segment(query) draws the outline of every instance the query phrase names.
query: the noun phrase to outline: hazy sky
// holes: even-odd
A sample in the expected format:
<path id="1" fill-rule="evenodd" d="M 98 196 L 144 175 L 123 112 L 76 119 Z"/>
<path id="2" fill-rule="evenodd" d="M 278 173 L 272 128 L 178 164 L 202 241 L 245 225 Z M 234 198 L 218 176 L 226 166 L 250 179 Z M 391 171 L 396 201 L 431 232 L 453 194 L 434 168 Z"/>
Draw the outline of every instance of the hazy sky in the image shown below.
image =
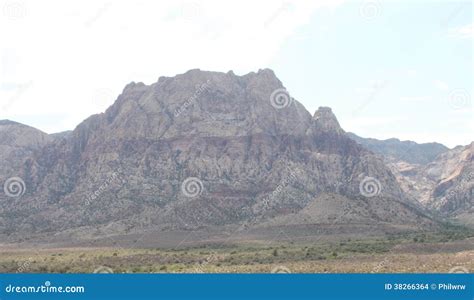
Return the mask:
<path id="1" fill-rule="evenodd" d="M 473 81 L 473 27 L 471 2 L 435 1 L 274 1 L 31 1 L 0 1 L 0 119 L 10 119 L 33 126 L 49 133 L 72 129 L 91 114 L 104 111 L 115 99 L 127 83 L 132 81 L 152 84 L 161 76 L 172 76 L 194 68 L 243 74 L 263 68 L 272 68 L 292 95 L 312 113 L 320 106 L 331 106 L 344 129 L 366 137 L 411 139 L 420 142 L 438 141 L 450 146 L 470 143 L 474 138 Z"/>

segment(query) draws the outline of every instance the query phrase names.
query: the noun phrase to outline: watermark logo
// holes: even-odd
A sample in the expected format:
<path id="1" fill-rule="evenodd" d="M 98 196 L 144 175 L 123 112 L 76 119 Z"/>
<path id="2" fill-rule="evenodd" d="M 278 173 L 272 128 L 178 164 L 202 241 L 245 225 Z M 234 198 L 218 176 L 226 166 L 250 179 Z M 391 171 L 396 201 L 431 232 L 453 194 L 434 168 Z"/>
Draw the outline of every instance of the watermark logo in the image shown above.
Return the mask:
<path id="1" fill-rule="evenodd" d="M 99 266 L 101 267 L 96 268 L 93 273 L 100 274 L 111 274 L 115 272 L 109 267 L 103 266 Z"/>
<path id="2" fill-rule="evenodd" d="M 449 273 L 455 273 L 459 274 L 464 273 L 469 273 L 469 270 L 466 268 L 461 266 L 457 266 L 452 268 L 449 270 Z"/>
<path id="3" fill-rule="evenodd" d="M 30 256 L 25 262 L 21 263 L 19 263 L 19 266 L 17 270 L 17 273 L 23 273 L 27 271 L 32 263 L 33 263 L 33 260 Z"/>
<path id="4" fill-rule="evenodd" d="M 199 196 L 203 191 L 204 187 L 202 181 L 198 178 L 194 177 L 190 177 L 186 179 L 182 182 L 181 188 L 182 192 L 186 197 L 190 197 L 191 198 Z"/>
<path id="5" fill-rule="evenodd" d="M 291 3 L 287 2 L 284 2 L 264 23 L 264 27 L 266 28 L 268 27 L 279 17 L 284 14 L 291 10 L 293 8 Z"/>
<path id="6" fill-rule="evenodd" d="M 115 94 L 114 93 L 111 89 L 105 88 L 99 88 L 95 90 L 94 91 L 91 98 L 92 99 L 92 103 L 96 109 L 101 110 L 103 110 L 114 103 L 115 98 Z"/>
<path id="7" fill-rule="evenodd" d="M 12 177 L 7 180 L 4 184 L 4 193 L 9 197 L 14 197 L 12 198 L 20 197 L 24 194 L 26 190 L 26 186 L 22 178 L 18 177 Z"/>
<path id="8" fill-rule="evenodd" d="M 288 268 L 284 266 L 277 266 L 272 269 L 271 273 L 280 274 L 288 274 L 292 273 L 289 268 Z"/>
<path id="9" fill-rule="evenodd" d="M 96 22 L 109 10 L 111 5 L 112 5 L 112 2 L 107 2 L 109 3 L 106 3 L 98 9 L 94 15 L 87 19 L 85 23 L 83 24 L 87 27 L 90 27 Z"/>
<path id="10" fill-rule="evenodd" d="M 124 181 L 122 174 L 122 169 L 120 168 L 115 172 L 114 172 L 109 176 L 107 178 L 92 194 L 88 195 L 86 199 L 85 200 L 85 205 L 89 205 L 94 201 L 100 197 L 110 186 L 114 184 L 118 184 Z"/>
<path id="11" fill-rule="evenodd" d="M 369 0 L 365 1 L 360 5 L 359 10 L 359 15 L 365 19 L 369 21 L 371 21 L 375 19 L 382 14 L 382 7 L 380 1 Z"/>
<path id="12" fill-rule="evenodd" d="M 297 178 L 298 170 L 294 171 L 291 171 L 288 176 L 284 177 L 278 185 L 272 192 L 272 193 L 264 198 L 261 205 L 262 209 L 267 209 L 269 208 L 272 201 L 276 199 L 277 196 L 284 192 L 285 187 L 289 186 L 297 181 Z"/>
<path id="13" fill-rule="evenodd" d="M 211 80 L 208 80 L 204 83 L 196 86 L 196 89 L 193 95 L 186 100 L 181 106 L 176 109 L 175 108 L 174 116 L 177 117 L 183 112 L 190 106 L 206 91 L 210 89 Z"/>
<path id="14" fill-rule="evenodd" d="M 367 91 L 368 93 L 367 97 L 364 102 L 353 111 L 352 114 L 354 116 L 358 115 L 358 114 L 372 102 L 376 99 L 383 90 L 389 86 L 390 82 L 387 80 L 374 80 L 370 82 L 370 87 L 368 88 L 362 88 L 357 90 L 364 92 Z"/>
<path id="15" fill-rule="evenodd" d="M 458 110 L 469 107 L 471 104 L 471 97 L 469 93 L 466 89 L 460 89 L 455 89 L 450 92 L 448 96 L 448 101 L 450 105 L 453 109 Z"/>
<path id="16" fill-rule="evenodd" d="M 284 88 L 280 88 L 273 91 L 270 97 L 270 101 L 272 106 L 277 109 L 281 109 L 289 106 L 292 104 L 293 100 L 286 89 Z"/>
<path id="17" fill-rule="evenodd" d="M 207 256 L 205 260 L 201 262 L 196 266 L 195 265 L 194 272 L 197 273 L 205 273 L 205 268 L 206 266 L 216 262 L 223 258 L 227 256 L 228 255 L 218 255 L 218 253 L 214 251 L 212 251 L 210 255 Z"/>
<path id="18" fill-rule="evenodd" d="M 20 2 L 10 1 L 6 3 L 5 3 L 3 7 L 3 15 L 7 18 L 11 20 L 16 20 L 24 18 L 26 16 L 27 12 L 26 8 L 23 3 Z"/>
<path id="19" fill-rule="evenodd" d="M 360 194 L 366 197 L 373 197 L 379 195 L 381 191 L 382 187 L 381 183 L 377 179 L 372 177 L 367 176 L 360 182 L 359 187 Z"/>
<path id="20" fill-rule="evenodd" d="M 200 17 L 202 13 L 202 8 L 200 4 L 196 2 L 186 2 L 181 5 L 180 10 L 180 15 L 183 20 L 190 22 L 197 20 Z"/>

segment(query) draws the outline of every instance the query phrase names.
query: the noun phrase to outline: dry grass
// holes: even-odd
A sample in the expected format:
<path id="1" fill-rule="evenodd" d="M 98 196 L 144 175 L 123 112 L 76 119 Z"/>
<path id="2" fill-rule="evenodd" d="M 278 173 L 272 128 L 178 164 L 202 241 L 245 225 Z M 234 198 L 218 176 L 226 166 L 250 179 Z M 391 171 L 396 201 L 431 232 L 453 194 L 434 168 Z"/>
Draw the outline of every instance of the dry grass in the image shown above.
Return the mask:
<path id="1" fill-rule="evenodd" d="M 212 246 L 171 250 L 153 249 L 80 248 L 35 250 L 25 249 L 20 251 L 0 250 L 0 272 L 7 273 L 91 273 L 101 266 L 108 267 L 116 273 L 189 273 L 201 272 L 208 273 L 267 273 L 277 270 L 284 272 L 288 270 L 294 273 L 361 273 L 434 272 L 445 273 L 456 267 L 461 267 L 472 272 L 474 268 L 474 239 L 467 239 L 444 242 L 423 242 L 384 240 L 374 240 L 342 241 L 337 243 L 310 245 L 285 245 L 266 247 L 251 245 L 242 245 L 225 248 L 212 248 Z"/>

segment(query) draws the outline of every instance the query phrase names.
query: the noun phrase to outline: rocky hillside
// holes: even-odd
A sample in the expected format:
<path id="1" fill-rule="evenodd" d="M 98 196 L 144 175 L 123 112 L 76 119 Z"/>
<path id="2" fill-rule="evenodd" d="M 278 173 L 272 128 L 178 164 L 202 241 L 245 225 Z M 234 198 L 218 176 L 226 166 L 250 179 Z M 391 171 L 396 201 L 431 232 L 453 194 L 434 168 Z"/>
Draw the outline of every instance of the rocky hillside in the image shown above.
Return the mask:
<path id="1" fill-rule="evenodd" d="M 0 178 L 4 178 L 11 174 L 15 174 L 23 168 L 25 161 L 33 157 L 33 154 L 47 144 L 52 141 L 51 137 L 47 134 L 36 129 L 19 123 L 7 120 L 0 120 Z"/>
<path id="2" fill-rule="evenodd" d="M 379 157 L 347 137 L 330 108 L 322 107 L 312 115 L 297 101 L 291 97 L 271 70 L 267 69 L 241 76 L 233 74 L 192 70 L 174 77 L 161 77 L 155 84 L 129 83 L 106 113 L 92 116 L 77 126 L 73 132 L 55 137 L 35 152 L 33 158 L 19 159 L 20 165 L 11 165 L 1 180 L 19 176 L 26 184 L 25 193 L 16 198 L 1 193 L 0 232 L 4 238 L 49 232 L 60 232 L 101 227 L 113 228 L 116 233 L 153 228 L 160 231 L 190 230 L 239 224 L 250 226 L 284 226 L 286 216 L 292 216 L 291 224 L 347 224 L 350 229 L 362 223 L 370 228 L 426 228 L 434 223 L 410 205 L 391 171 Z M 16 140 L 16 133 L 9 130 L 7 138 Z"/>
<path id="3" fill-rule="evenodd" d="M 353 133 L 348 133 L 348 136 L 357 142 L 375 153 L 382 155 L 383 157 L 392 162 L 397 161 L 402 161 L 414 164 L 426 164 L 433 161 L 441 154 L 446 152 L 450 149 L 440 143 L 425 143 L 419 144 L 412 141 L 400 141 L 399 139 L 393 138 L 385 140 L 379 140 L 371 138 L 362 138 Z"/>
<path id="4" fill-rule="evenodd" d="M 459 146 L 440 155 L 431 163 L 424 165 L 415 165 L 403 162 L 392 163 L 390 166 L 396 175 L 402 187 L 413 199 L 417 199 L 426 207 L 444 216 L 456 217 L 463 221 L 463 223 L 474 223 L 474 142 L 466 146 Z"/>

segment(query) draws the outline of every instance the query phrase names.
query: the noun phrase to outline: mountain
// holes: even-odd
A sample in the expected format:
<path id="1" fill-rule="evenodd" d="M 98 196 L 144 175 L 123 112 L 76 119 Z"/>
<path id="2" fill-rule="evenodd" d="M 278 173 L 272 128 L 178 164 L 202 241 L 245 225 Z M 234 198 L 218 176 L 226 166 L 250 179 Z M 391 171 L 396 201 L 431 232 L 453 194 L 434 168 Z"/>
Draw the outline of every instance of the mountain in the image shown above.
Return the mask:
<path id="1" fill-rule="evenodd" d="M 437 225 L 409 202 L 391 171 L 379 157 L 347 137 L 330 108 L 320 107 L 313 116 L 289 94 L 272 71 L 265 69 L 242 76 L 234 74 L 193 70 L 174 77 L 161 77 L 155 84 L 129 83 L 106 113 L 91 116 L 67 134 L 51 138 L 18 166 L 10 167 L 3 179 L 14 176 L 24 179 L 26 192 L 16 199 L 0 194 L 0 233 L 6 239 L 62 232 L 72 239 L 72 232 L 93 237 L 94 232 L 112 228 L 108 235 L 147 230 L 170 231 L 243 226 L 255 229 L 304 226 L 305 233 L 317 232 L 323 226 L 334 224 L 345 226 L 344 231 L 377 232 L 424 229 Z M 15 139 L 17 134 L 12 130 L 7 138 Z"/>
<path id="2" fill-rule="evenodd" d="M 52 141 L 49 135 L 32 127 L 8 120 L 0 120 L 0 178 L 7 176 L 9 174 L 13 174 L 23 167 L 24 162 L 29 158 L 31 158 L 35 152 L 43 147 Z"/>
<path id="3" fill-rule="evenodd" d="M 474 223 L 474 142 L 466 146 L 459 146 L 440 155 L 433 161 L 425 165 L 414 165 L 404 162 L 399 162 L 391 164 L 390 166 L 407 194 L 421 202 L 424 206 L 444 216 L 452 217 L 460 219 L 464 223 Z"/>
<path id="4" fill-rule="evenodd" d="M 393 138 L 385 140 L 379 140 L 371 138 L 363 138 L 353 133 L 348 133 L 349 137 L 365 147 L 391 161 L 404 161 L 413 164 L 426 164 L 433 161 L 441 154 L 446 152 L 450 149 L 440 143 L 425 143 L 419 144 L 412 141 L 400 141 L 399 139 Z"/>
<path id="5" fill-rule="evenodd" d="M 61 132 L 50 134 L 50 137 L 54 139 L 65 139 L 69 137 L 72 132 L 73 131 L 64 131 L 62 132 Z"/>
<path id="6" fill-rule="evenodd" d="M 420 144 L 410 141 L 401 141 L 395 138 L 384 140 L 360 137 L 352 133 L 347 133 L 350 138 L 384 158 L 387 166 L 391 169 L 404 192 L 413 203 L 417 203 L 426 209 L 443 217 L 454 218 L 465 224 L 474 224 L 473 217 L 473 204 L 474 200 L 473 187 L 474 168 L 473 159 L 473 144 L 450 149 L 439 143 L 430 143 Z"/>

